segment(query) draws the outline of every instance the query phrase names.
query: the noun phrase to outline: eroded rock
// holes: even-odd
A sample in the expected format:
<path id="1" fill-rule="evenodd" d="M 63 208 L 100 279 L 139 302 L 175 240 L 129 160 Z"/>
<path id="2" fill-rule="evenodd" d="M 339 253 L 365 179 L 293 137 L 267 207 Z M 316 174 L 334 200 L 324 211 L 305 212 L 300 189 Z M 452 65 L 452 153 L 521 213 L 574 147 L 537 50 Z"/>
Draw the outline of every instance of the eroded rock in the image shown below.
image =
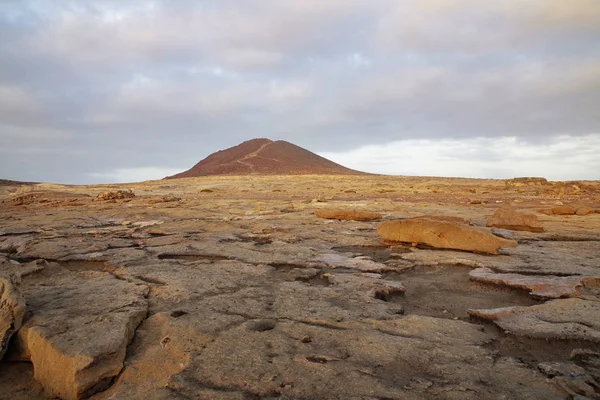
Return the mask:
<path id="1" fill-rule="evenodd" d="M 93 200 L 96 201 L 101 201 L 112 200 L 125 199 L 136 198 L 135 193 L 131 190 L 118 190 L 114 192 L 111 192 L 101 193 Z"/>
<path id="2" fill-rule="evenodd" d="M 486 226 L 506 229 L 518 231 L 543 232 L 544 228 L 537 216 L 529 214 L 519 213 L 510 207 L 501 207 L 496 210 L 493 216 L 489 217 L 487 220 Z"/>
<path id="3" fill-rule="evenodd" d="M 509 307 L 486 310 L 470 310 L 469 314 L 475 317 L 490 320 L 503 329 L 513 335 L 546 339 L 581 340 L 600 343 L 600 302 L 575 298 L 552 300 L 542 304 L 526 307 Z"/>
<path id="4" fill-rule="evenodd" d="M 507 247 L 516 247 L 518 242 L 498 237 L 484 230 L 478 228 L 427 219 L 409 219 L 400 221 L 386 221 L 379 224 L 377 231 L 380 237 L 387 241 L 423 244 L 436 248 L 445 249 L 452 249 L 476 252 L 481 253 L 498 254 L 500 248 Z"/>
<path id="5" fill-rule="evenodd" d="M 19 289 L 19 277 L 15 274 L 5 274 L 0 275 L 0 360 L 2 359 L 7 349 L 10 338 L 20 329 L 26 308 L 25 301 Z"/>
<path id="6" fill-rule="evenodd" d="M 576 215 L 581 216 L 585 216 L 587 215 L 592 214 L 596 211 L 595 210 L 588 207 L 579 207 L 576 211 Z"/>
<path id="7" fill-rule="evenodd" d="M 29 278 L 23 290 L 31 314 L 15 337 L 16 358 L 31 361 L 34 367 L 34 377 L 42 385 L 47 396 L 69 399 L 79 399 L 105 389 L 122 369 L 127 346 L 133 337 L 135 330 L 147 314 L 147 287 L 120 280 L 107 273 L 88 271 L 75 273 L 51 264 L 43 273 Z"/>
<path id="8" fill-rule="evenodd" d="M 358 211 L 340 210 L 318 210 L 314 212 L 318 218 L 331 219 L 345 220 L 364 221 L 368 221 L 381 219 L 381 214 L 377 213 L 369 212 Z"/>
<path id="9" fill-rule="evenodd" d="M 555 215 L 573 215 L 576 213 L 576 209 L 574 207 L 568 206 L 560 206 L 552 208 L 552 213 Z"/>
<path id="10" fill-rule="evenodd" d="M 413 219 L 428 219 L 436 221 L 448 222 L 458 224 L 465 225 L 469 225 L 471 224 L 469 220 L 464 218 L 454 216 L 436 215 L 423 215 L 425 216 L 421 216 L 410 218 Z"/>
<path id="11" fill-rule="evenodd" d="M 547 275 L 523 275 L 516 273 L 496 273 L 492 270 L 488 268 L 478 268 L 469 273 L 470 279 L 476 281 L 498 285 L 503 285 L 523 289 L 529 291 L 531 295 L 547 298 L 551 298 L 574 297 L 578 295 L 586 280 L 595 280 L 600 282 L 600 278 L 585 277 L 579 276 L 566 276 L 566 277 Z"/>
<path id="12" fill-rule="evenodd" d="M 583 368 L 572 363 L 552 362 L 545 362 L 538 365 L 539 370 L 551 379 L 558 386 L 575 398 L 582 396 L 590 396 L 588 398 L 598 398 L 595 395 L 600 388 L 600 384 Z"/>

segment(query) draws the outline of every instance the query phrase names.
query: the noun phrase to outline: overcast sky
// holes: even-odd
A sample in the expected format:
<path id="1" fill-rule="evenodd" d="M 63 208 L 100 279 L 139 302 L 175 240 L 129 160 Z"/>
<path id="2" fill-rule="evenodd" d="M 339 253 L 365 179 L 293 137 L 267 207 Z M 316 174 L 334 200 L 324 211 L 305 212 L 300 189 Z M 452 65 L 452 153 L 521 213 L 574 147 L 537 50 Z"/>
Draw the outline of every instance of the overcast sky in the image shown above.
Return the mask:
<path id="1" fill-rule="evenodd" d="M 185 170 L 213 152 L 259 136 L 286 140 L 356 169 L 390 174 L 487 177 L 544 176 L 550 179 L 600 179 L 600 0 L 246 0 L 84 1 L 0 0 L 0 178 L 68 183 L 132 181 L 157 178 Z"/>

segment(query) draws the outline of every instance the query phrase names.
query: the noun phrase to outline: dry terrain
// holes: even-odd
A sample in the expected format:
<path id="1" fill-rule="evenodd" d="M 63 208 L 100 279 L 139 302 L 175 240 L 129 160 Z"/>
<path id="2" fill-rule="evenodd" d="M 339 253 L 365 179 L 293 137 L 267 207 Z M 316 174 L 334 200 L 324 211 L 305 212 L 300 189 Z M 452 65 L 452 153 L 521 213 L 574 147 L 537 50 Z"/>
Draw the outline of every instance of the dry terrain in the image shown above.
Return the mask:
<path id="1" fill-rule="evenodd" d="M 600 398 L 600 182 L 548 182 L 538 179 L 492 180 L 374 176 L 253 176 L 211 176 L 120 185 L 75 186 L 5 183 L 0 192 L 0 399 L 90 398 L 95 399 L 547 399 Z M 488 219 L 502 206 L 510 206 L 497 215 L 488 228 Z"/>

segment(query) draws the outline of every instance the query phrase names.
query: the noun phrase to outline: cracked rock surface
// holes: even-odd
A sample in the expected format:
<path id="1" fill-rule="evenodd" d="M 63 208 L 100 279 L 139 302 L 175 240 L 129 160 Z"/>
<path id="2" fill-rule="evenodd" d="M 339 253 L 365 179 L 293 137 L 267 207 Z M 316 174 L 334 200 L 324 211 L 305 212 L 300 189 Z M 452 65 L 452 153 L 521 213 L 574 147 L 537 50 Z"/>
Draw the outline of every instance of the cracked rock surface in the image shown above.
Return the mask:
<path id="1" fill-rule="evenodd" d="M 600 185 L 588 184 L 585 191 L 567 192 L 558 184 L 513 186 L 503 181 L 372 176 L 232 177 L 221 176 L 120 185 L 68 186 L 41 184 L 4 189 L 0 198 L 0 256 L 0 336 L 11 330 L 0 366 L 0 398 L 15 399 L 300 399 L 544 399 L 599 398 L 600 334 L 600 214 L 577 215 L 537 214 L 545 232 L 515 231 L 500 237 L 484 225 L 500 206 L 508 204 L 520 213 L 551 207 L 558 201 L 574 208 L 600 208 Z M 101 193 L 132 189 L 136 196 L 107 202 L 92 200 Z M 401 231 L 407 222 L 426 232 L 443 242 L 415 239 L 414 232 Z M 395 227 L 391 243 L 376 232 L 381 223 Z M 380 216 L 381 222 L 358 216 Z M 349 219 L 339 210 L 351 210 Z"/>
<path id="2" fill-rule="evenodd" d="M 17 275 L 5 272 L 0 275 L 0 360 L 2 359 L 7 349 L 9 341 L 14 333 L 20 329 L 25 311 L 26 306 L 25 301 L 19 289 L 20 280 Z"/>

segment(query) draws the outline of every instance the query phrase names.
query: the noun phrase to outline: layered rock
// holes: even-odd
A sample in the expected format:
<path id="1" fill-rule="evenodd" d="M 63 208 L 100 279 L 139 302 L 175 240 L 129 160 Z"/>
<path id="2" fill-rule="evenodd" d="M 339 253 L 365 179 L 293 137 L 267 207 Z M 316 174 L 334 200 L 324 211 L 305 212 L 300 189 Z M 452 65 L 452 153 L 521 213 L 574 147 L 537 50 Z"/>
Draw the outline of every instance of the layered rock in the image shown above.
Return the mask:
<path id="1" fill-rule="evenodd" d="M 31 314 L 15 337 L 16 359 L 32 361 L 34 369 L 34 377 L 42 385 L 47 396 L 68 399 L 81 399 L 106 388 L 123 367 L 127 345 L 132 339 L 136 328 L 147 314 L 147 287 L 120 280 L 107 273 L 89 271 L 73 273 L 52 265 L 43 276 L 30 277 L 23 289 Z"/>
<path id="2" fill-rule="evenodd" d="M 520 213 L 516 212 L 512 207 L 502 207 L 497 209 L 493 216 L 489 217 L 486 224 L 489 227 L 494 227 L 511 230 L 519 231 L 542 232 L 544 231 L 544 227 L 535 215 Z"/>
<path id="3" fill-rule="evenodd" d="M 377 213 L 369 212 L 354 211 L 344 210 L 318 210 L 314 213 L 318 218 L 331 219 L 345 220 L 364 221 L 368 221 L 381 219 L 381 214 Z"/>
<path id="4" fill-rule="evenodd" d="M 545 339 L 576 340 L 581 340 L 600 343 L 600 302 L 576 298 L 551 300 L 542 304 L 528 307 L 509 307 L 485 310 L 470 310 L 469 314 L 475 317 L 490 320 L 503 329 L 513 335 Z"/>
<path id="5" fill-rule="evenodd" d="M 377 231 L 379 236 L 387 241 L 421 244 L 441 249 L 451 249 L 468 251 L 480 253 L 497 254 L 502 247 L 517 247 L 517 241 L 501 238 L 479 228 L 422 218 L 424 219 L 411 219 L 399 221 L 386 221 L 379 224 Z"/>
<path id="6" fill-rule="evenodd" d="M 18 331 L 21 326 L 26 307 L 24 299 L 18 287 L 19 279 L 17 275 L 13 274 L 4 274 L 0 276 L 0 360 L 2 359 L 8 346 L 9 341 L 13 334 Z"/>
<path id="7" fill-rule="evenodd" d="M 600 283 L 600 277 L 564 276 L 540 275 L 534 276 L 515 273 L 496 273 L 488 268 L 479 268 L 469 272 L 470 280 L 498 285 L 503 285 L 526 290 L 532 295 L 547 298 L 573 297 L 578 295 L 582 287 L 587 283 L 593 282 Z"/>
<path id="8" fill-rule="evenodd" d="M 423 215 L 425 216 L 421 216 L 410 218 L 413 219 L 428 219 L 438 221 L 447 222 L 464 225 L 469 225 L 471 224 L 469 220 L 467 219 L 455 216 L 435 215 Z"/>

